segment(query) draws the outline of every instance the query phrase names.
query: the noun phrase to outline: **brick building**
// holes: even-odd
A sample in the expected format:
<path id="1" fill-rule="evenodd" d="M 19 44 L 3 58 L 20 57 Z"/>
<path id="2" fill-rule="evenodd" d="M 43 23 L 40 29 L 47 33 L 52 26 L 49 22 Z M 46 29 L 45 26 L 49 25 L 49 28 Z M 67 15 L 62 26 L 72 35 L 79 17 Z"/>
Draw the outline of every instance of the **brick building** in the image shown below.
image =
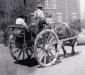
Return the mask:
<path id="1" fill-rule="evenodd" d="M 37 3 L 35 4 L 42 3 L 44 6 L 45 11 L 50 13 L 54 15 L 53 18 L 55 21 L 58 20 L 56 21 L 61 20 L 64 22 L 67 22 L 68 23 L 73 19 L 75 18 L 80 19 L 80 7 L 79 0 L 36 0 Z"/>

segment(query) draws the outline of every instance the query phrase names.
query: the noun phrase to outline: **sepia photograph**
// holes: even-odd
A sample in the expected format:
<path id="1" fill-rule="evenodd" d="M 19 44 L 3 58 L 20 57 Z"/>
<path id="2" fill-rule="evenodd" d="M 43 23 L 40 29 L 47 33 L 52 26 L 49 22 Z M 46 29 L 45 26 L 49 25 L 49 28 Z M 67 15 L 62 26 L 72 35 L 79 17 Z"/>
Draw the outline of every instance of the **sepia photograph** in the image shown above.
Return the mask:
<path id="1" fill-rule="evenodd" d="M 85 30 L 85 0 L 0 0 L 0 75 L 85 75 Z"/>

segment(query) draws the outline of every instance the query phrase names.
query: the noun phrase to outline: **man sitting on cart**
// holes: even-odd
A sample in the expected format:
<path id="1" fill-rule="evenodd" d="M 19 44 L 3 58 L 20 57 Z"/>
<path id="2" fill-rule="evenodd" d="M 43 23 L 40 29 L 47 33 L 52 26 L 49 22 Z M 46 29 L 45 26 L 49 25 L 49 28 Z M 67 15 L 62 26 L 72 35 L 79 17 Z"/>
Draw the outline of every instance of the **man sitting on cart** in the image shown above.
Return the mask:
<path id="1" fill-rule="evenodd" d="M 45 16 L 43 11 L 43 7 L 40 3 L 37 7 L 37 8 L 34 13 L 34 18 L 38 23 L 38 25 L 39 29 L 38 27 L 39 31 L 38 29 L 39 32 L 43 30 L 42 29 L 45 27 L 42 25 L 47 24 L 45 18 Z"/>

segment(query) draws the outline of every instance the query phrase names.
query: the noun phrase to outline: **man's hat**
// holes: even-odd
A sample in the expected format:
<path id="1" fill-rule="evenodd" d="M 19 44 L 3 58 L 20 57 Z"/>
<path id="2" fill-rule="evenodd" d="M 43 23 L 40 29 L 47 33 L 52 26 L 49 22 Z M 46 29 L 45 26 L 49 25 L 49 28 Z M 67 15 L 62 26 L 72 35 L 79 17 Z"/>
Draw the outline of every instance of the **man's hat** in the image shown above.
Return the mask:
<path id="1" fill-rule="evenodd" d="M 43 8 L 43 5 L 42 4 L 38 4 L 37 7 L 38 9 L 39 7 Z"/>

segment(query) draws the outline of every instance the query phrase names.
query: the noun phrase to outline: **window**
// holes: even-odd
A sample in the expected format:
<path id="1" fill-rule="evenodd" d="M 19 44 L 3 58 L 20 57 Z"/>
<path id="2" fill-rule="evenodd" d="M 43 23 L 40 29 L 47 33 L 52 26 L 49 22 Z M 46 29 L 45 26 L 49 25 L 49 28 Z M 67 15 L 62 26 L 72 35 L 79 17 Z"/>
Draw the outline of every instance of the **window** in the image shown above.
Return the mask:
<path id="1" fill-rule="evenodd" d="M 45 0 L 45 9 L 56 9 L 56 0 Z"/>
<path id="2" fill-rule="evenodd" d="M 77 13 L 71 13 L 72 17 L 72 19 L 77 19 Z"/>

